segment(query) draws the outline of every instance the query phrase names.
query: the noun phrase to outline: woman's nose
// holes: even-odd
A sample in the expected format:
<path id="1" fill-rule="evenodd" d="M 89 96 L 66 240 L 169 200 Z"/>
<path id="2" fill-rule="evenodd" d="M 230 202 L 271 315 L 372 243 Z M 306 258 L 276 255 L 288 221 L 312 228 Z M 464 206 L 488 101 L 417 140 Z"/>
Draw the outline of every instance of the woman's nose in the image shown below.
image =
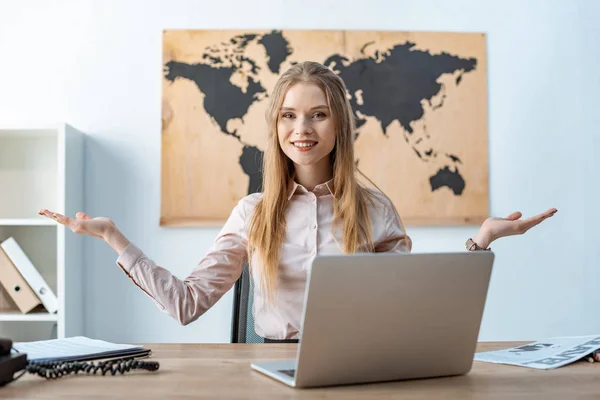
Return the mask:
<path id="1" fill-rule="evenodd" d="M 313 132 L 311 121 L 305 118 L 297 118 L 296 122 L 296 126 L 295 133 L 300 134 L 309 134 Z"/>

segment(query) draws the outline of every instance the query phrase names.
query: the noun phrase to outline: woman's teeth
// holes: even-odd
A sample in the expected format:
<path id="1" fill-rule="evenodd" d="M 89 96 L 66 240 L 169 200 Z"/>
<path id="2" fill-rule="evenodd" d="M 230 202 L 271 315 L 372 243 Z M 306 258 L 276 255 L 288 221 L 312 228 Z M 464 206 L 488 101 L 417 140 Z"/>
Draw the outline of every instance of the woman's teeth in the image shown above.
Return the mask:
<path id="1" fill-rule="evenodd" d="M 301 143 L 297 142 L 293 142 L 294 146 L 302 148 L 306 148 L 314 146 L 317 143 L 315 142 L 307 143 L 305 142 Z"/>

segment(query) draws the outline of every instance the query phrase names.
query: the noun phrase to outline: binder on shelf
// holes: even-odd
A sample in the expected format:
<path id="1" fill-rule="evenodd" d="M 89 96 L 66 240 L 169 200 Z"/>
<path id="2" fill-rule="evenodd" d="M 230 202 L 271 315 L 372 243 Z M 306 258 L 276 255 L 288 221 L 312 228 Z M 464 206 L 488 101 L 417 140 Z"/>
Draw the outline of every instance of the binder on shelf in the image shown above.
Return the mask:
<path id="1" fill-rule="evenodd" d="M 0 281 L 0 313 L 7 312 L 20 311 L 10 295 L 4 287 Z M 0 264 L 0 268 L 5 268 L 4 264 Z"/>
<path id="2" fill-rule="evenodd" d="M 35 294 L 32 289 L 21 275 L 8 256 L 0 246 L 0 283 L 22 313 L 27 313 L 33 310 L 42 304 L 40 299 Z"/>
<path id="3" fill-rule="evenodd" d="M 41 301 L 43 305 L 49 313 L 55 313 L 58 309 L 58 301 L 56 296 L 27 256 L 23 251 L 14 238 L 10 237 L 0 244 L 1 247 L 25 280 L 37 296 Z"/>

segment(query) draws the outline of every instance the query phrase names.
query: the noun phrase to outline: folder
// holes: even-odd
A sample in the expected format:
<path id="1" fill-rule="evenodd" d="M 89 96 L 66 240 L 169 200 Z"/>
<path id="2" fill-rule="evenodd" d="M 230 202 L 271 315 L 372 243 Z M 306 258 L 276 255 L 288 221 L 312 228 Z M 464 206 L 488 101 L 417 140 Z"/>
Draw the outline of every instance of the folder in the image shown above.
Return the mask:
<path id="1" fill-rule="evenodd" d="M 0 244 L 6 254 L 37 296 L 41 301 L 43 305 L 49 313 L 55 313 L 58 309 L 58 301 L 56 296 L 27 256 L 23 251 L 14 238 L 10 237 Z"/>
<path id="2" fill-rule="evenodd" d="M 0 248 L 0 283 L 6 290 L 14 302 L 22 313 L 28 313 L 41 304 L 41 300 L 36 295 L 16 268 L 2 248 Z"/>
<path id="3" fill-rule="evenodd" d="M 0 312 L 15 311 L 19 309 L 12 299 L 10 295 L 6 290 L 2 284 L 0 282 Z M 0 268 L 4 267 L 0 264 Z"/>
<path id="4" fill-rule="evenodd" d="M 151 355 L 151 349 L 135 345 L 113 343 L 100 340 L 92 339 L 82 336 L 78 336 L 61 339 L 56 339 L 26 342 L 21 342 L 13 343 L 13 347 L 19 352 L 27 354 L 27 359 L 31 361 L 43 362 L 48 361 L 83 361 L 127 357 L 145 357 Z"/>

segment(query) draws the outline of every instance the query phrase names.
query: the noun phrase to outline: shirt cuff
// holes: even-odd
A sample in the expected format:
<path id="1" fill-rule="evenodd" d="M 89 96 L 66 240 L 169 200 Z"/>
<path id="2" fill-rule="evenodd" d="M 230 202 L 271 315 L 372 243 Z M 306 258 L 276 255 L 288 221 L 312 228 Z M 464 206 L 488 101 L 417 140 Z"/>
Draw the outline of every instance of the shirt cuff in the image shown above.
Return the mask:
<path id="1" fill-rule="evenodd" d="M 138 262 L 139 258 L 143 256 L 143 252 L 136 246 L 132 243 L 130 243 L 123 252 L 117 259 L 116 262 L 125 272 L 129 274 L 134 265 Z"/>

